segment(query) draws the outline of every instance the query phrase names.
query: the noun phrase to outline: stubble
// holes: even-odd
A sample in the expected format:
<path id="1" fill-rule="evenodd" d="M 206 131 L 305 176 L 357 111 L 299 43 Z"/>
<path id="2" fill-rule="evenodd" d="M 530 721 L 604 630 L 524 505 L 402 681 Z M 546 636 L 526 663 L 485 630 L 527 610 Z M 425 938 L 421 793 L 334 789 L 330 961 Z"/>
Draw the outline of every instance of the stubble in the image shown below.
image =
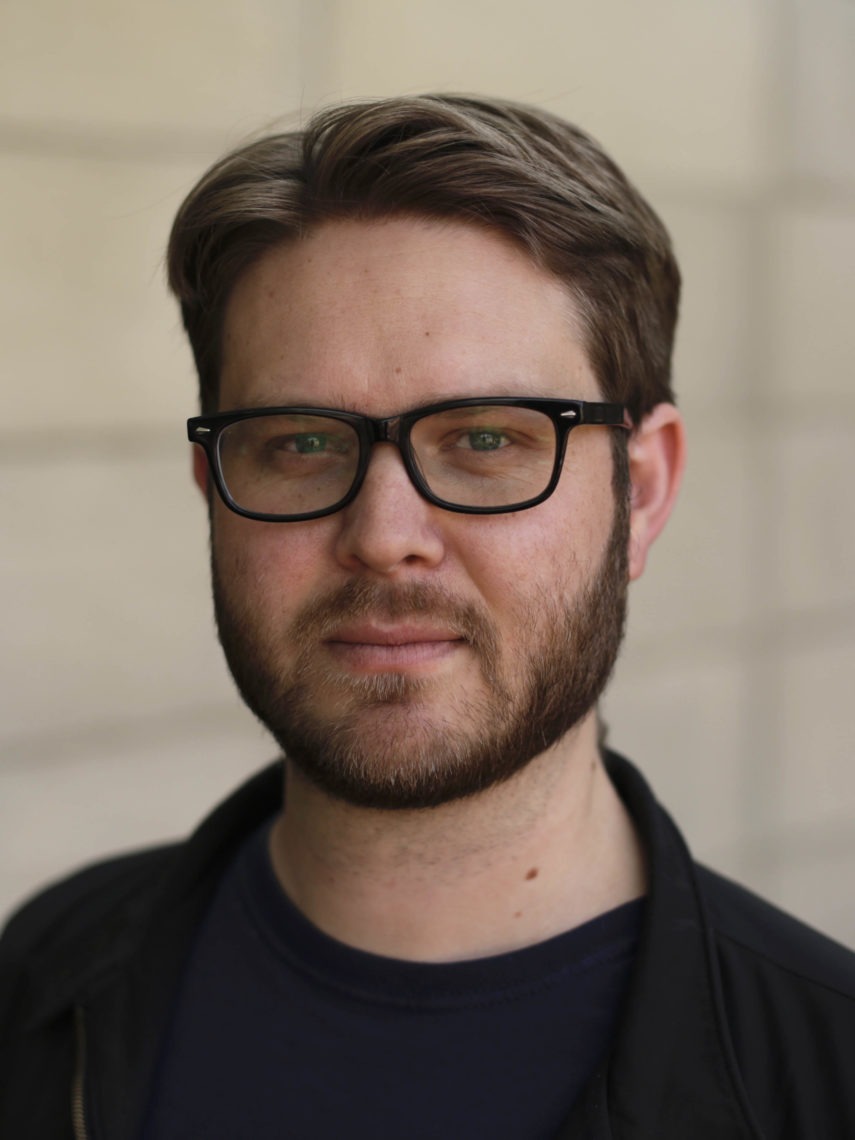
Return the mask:
<path id="1" fill-rule="evenodd" d="M 628 508 L 619 497 L 611 534 L 599 567 L 572 602 L 540 593 L 520 604 L 517 644 L 502 651 L 498 632 L 487 610 L 423 582 L 401 586 L 354 578 L 340 588 L 315 598 L 278 636 L 253 609 L 250 599 L 234 599 L 212 556 L 215 610 L 219 635 L 231 672 L 246 704 L 269 729 L 287 756 L 309 780 L 333 797 L 355 805 L 389 810 L 427 808 L 476 794 L 511 777 L 577 725 L 596 704 L 610 676 L 622 639 L 626 615 Z M 435 680 L 394 672 L 363 676 L 342 672 L 324 656 L 323 643 L 340 625 L 366 618 L 395 622 L 415 617 L 435 621 L 456 634 L 475 661 L 480 683 L 449 692 L 442 706 L 430 693 Z M 320 694 L 333 694 L 336 713 L 323 714 Z M 288 647 L 289 667 L 279 663 L 281 647 Z"/>

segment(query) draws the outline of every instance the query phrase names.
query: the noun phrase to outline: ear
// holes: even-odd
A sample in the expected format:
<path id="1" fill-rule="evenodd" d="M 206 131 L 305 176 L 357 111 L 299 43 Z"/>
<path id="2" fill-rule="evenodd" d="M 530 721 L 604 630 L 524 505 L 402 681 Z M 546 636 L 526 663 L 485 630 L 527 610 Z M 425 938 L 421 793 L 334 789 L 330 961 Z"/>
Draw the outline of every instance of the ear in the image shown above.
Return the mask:
<path id="1" fill-rule="evenodd" d="M 202 446 L 195 444 L 192 446 L 193 458 L 193 476 L 194 480 L 206 499 L 206 501 L 209 497 L 210 491 L 210 474 L 208 461 L 206 453 Z"/>
<path id="2" fill-rule="evenodd" d="M 685 466 L 685 430 L 682 417 L 674 405 L 663 403 L 656 406 L 633 431 L 628 447 L 630 468 L 631 496 L 629 574 L 631 580 L 639 578 L 645 567 L 648 550 L 666 523 L 675 502 Z"/>

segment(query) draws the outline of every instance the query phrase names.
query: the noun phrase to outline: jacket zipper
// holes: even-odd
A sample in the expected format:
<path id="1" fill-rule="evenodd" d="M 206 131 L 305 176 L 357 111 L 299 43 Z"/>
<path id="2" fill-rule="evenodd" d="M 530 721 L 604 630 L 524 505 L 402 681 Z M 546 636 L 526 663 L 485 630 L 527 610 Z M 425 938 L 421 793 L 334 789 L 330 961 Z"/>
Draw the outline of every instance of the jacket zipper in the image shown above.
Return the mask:
<path id="1" fill-rule="evenodd" d="M 79 1005 L 75 1007 L 75 1021 L 76 1055 L 75 1066 L 72 1083 L 72 1097 L 71 1110 L 73 1131 L 75 1140 L 88 1140 L 88 1135 L 85 1116 L 84 1101 L 84 1085 L 85 1075 L 86 1033 L 83 1007 Z"/>

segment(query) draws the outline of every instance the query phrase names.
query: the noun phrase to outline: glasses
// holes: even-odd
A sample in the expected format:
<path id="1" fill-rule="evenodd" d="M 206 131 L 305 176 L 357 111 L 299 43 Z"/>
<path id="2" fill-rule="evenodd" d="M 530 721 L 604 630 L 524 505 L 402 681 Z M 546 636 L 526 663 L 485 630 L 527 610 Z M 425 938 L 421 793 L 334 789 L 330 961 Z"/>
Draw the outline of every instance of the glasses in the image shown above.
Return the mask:
<path id="1" fill-rule="evenodd" d="M 226 412 L 192 418 L 187 423 L 188 438 L 205 449 L 218 492 L 227 507 L 245 517 L 266 521 L 302 521 L 332 514 L 349 504 L 358 494 L 368 468 L 373 444 L 390 442 L 398 447 L 410 480 L 426 501 L 450 511 L 472 514 L 492 514 L 525 510 L 545 500 L 557 486 L 570 432 L 578 426 L 605 426 L 632 429 L 623 404 L 504 397 L 487 399 L 473 398 L 447 401 L 382 419 L 337 410 L 311 407 L 276 407 Z"/>

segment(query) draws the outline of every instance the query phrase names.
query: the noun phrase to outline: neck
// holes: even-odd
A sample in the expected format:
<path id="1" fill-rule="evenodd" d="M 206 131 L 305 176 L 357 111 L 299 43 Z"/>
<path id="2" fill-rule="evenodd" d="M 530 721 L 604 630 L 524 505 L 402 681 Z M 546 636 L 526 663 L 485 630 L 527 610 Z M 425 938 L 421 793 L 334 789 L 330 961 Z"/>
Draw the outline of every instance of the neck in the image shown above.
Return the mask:
<path id="1" fill-rule="evenodd" d="M 644 893 L 643 858 L 634 829 L 603 768 L 596 741 L 596 722 L 593 714 L 554 747 L 534 759 L 513 778 L 478 795 L 432 809 L 398 812 L 359 808 L 332 799 L 287 764 L 285 807 L 272 832 L 271 854 L 278 879 L 291 900 L 321 930 L 348 945 L 384 956 L 421 961 L 453 961 L 505 952 L 546 940 Z"/>

